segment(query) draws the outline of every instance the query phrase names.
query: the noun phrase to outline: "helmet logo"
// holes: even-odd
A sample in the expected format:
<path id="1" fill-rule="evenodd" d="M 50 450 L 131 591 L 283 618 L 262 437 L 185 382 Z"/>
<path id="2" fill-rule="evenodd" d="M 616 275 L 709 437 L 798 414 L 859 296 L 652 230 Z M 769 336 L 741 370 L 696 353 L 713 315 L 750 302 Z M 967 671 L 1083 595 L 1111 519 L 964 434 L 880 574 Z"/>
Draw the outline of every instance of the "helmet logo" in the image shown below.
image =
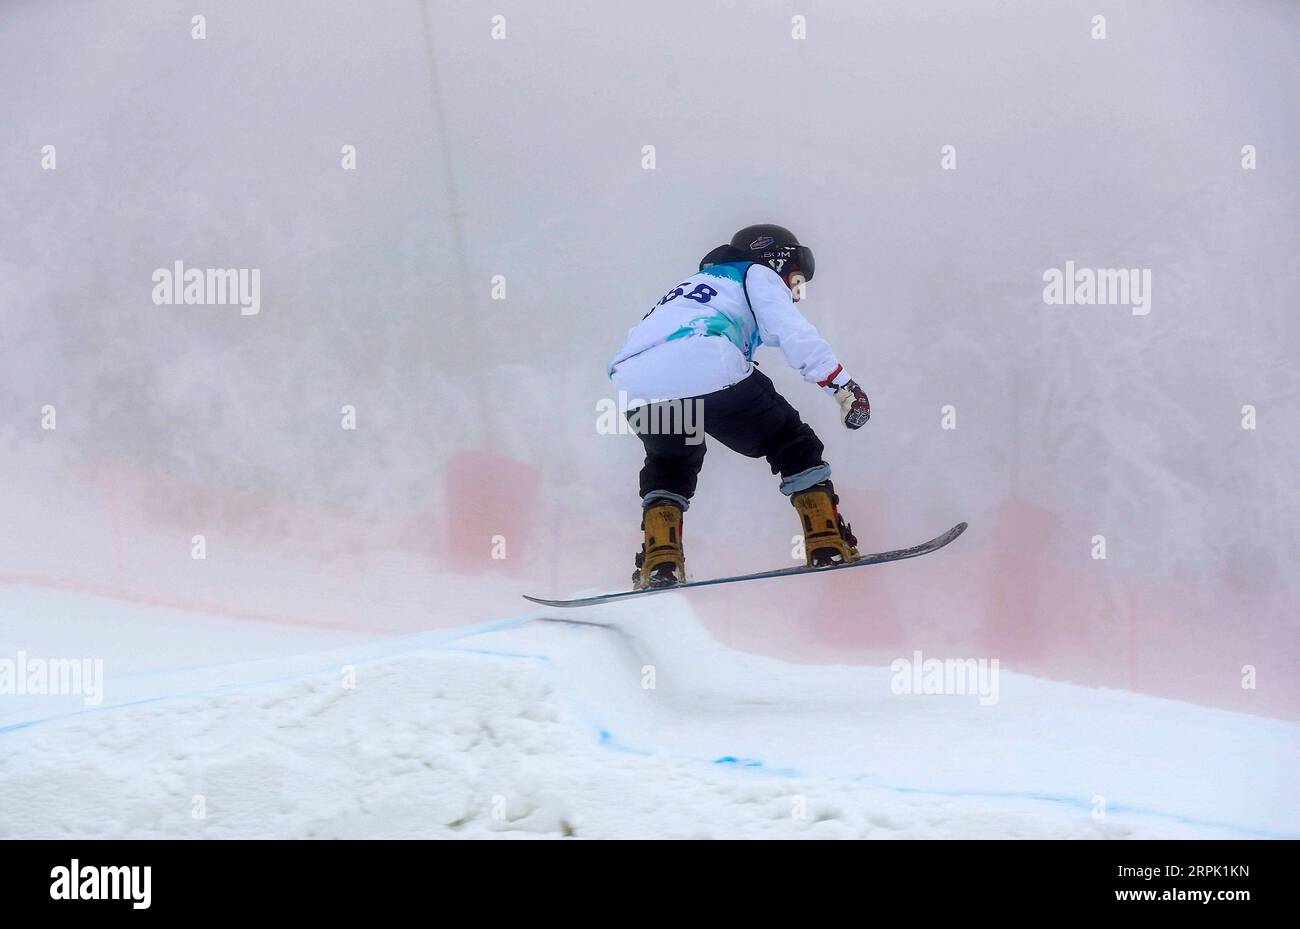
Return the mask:
<path id="1" fill-rule="evenodd" d="M 762 235 L 751 242 L 749 248 L 752 250 L 757 250 L 769 247 L 776 241 L 772 235 Z"/>

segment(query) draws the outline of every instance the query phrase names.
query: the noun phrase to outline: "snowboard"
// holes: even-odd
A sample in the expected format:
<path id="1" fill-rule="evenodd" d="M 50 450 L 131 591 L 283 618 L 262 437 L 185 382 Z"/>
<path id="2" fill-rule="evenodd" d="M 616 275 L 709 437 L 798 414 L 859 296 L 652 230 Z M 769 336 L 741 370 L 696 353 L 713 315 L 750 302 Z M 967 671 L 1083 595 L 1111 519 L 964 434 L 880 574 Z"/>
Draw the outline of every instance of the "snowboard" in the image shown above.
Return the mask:
<path id="1" fill-rule="evenodd" d="M 939 550 L 957 538 L 968 526 L 962 521 L 942 534 L 924 543 L 909 548 L 873 554 L 864 554 L 856 561 L 842 564 L 820 567 L 801 566 L 719 578 L 691 581 L 668 587 L 616 592 L 564 600 L 547 599 L 523 595 L 526 600 L 546 606 L 562 608 L 580 607 L 693 588 L 762 579 L 824 573 L 908 559 Z"/>

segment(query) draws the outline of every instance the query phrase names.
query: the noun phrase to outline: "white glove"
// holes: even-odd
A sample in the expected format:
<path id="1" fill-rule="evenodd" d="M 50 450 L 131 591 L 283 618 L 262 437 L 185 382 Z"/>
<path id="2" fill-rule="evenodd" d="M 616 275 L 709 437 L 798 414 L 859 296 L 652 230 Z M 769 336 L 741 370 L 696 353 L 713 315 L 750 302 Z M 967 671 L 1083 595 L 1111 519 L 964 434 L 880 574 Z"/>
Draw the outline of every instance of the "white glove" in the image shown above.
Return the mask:
<path id="1" fill-rule="evenodd" d="M 846 428 L 856 431 L 870 419 L 870 406 L 868 397 L 856 382 L 840 367 L 819 385 L 832 394 L 841 408 L 841 419 Z"/>

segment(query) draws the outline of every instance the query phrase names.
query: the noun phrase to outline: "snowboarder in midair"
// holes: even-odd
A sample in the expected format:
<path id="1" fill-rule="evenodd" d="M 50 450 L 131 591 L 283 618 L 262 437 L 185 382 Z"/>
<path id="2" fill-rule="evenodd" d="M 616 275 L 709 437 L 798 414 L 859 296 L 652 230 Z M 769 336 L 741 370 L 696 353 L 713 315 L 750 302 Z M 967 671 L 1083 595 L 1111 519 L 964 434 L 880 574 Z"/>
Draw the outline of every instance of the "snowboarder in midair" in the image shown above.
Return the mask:
<path id="1" fill-rule="evenodd" d="M 729 244 L 713 249 L 701 261 L 697 272 L 665 294 L 631 331 L 607 370 L 617 390 L 628 398 L 629 420 L 645 446 L 645 462 L 640 474 L 644 540 L 632 579 L 636 590 L 684 583 L 683 516 L 693 495 L 705 453 L 703 438 L 687 434 L 682 402 L 693 403 L 702 414 L 704 434 L 748 457 L 766 459 L 802 520 L 807 566 L 828 566 L 858 560 L 857 541 L 841 515 L 820 439 L 752 362 L 754 350 L 762 344 L 780 347 L 790 365 L 837 400 L 845 427 L 858 430 L 870 418 L 869 398 L 842 367 L 830 347 L 795 307 L 814 272 L 813 252 L 784 227 L 764 223 L 739 230 Z M 661 406 L 632 415 L 640 406 Z"/>

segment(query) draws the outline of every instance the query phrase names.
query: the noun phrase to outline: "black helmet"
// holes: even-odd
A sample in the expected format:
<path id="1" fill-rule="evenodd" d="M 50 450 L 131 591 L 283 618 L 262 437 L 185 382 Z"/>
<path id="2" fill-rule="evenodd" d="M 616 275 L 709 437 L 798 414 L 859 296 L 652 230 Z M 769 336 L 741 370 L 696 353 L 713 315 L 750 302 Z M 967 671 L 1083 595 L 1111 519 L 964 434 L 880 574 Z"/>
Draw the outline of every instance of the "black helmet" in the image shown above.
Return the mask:
<path id="1" fill-rule="evenodd" d="M 800 244 L 794 234 L 783 227 L 772 224 L 760 224 L 746 227 L 735 234 L 729 244 L 732 248 L 744 254 L 747 260 L 767 265 L 784 278 L 795 270 L 802 273 L 806 281 L 811 281 L 814 275 L 815 263 L 811 249 Z"/>

